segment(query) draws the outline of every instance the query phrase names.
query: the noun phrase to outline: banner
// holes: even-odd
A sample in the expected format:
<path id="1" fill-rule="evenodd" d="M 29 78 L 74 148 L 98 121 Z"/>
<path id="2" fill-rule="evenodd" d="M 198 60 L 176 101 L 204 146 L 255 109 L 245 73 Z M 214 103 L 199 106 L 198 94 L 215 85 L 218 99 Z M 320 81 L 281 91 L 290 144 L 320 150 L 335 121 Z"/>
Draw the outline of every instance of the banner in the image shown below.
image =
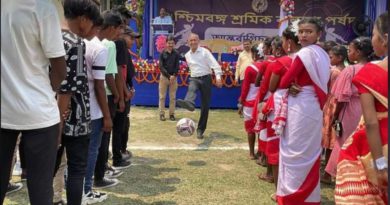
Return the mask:
<path id="1" fill-rule="evenodd" d="M 245 0 L 241 1 L 233 0 L 158 0 L 158 8 L 164 7 L 171 15 L 175 23 L 175 33 L 176 45 L 180 52 L 184 52 L 188 51 L 187 40 L 190 33 L 197 33 L 200 37 L 201 41 L 201 45 L 206 46 L 212 50 L 212 52 L 225 53 L 229 52 L 231 48 L 240 45 L 245 38 L 256 42 L 266 37 L 278 35 L 278 23 L 280 12 L 279 0 Z M 299 19 L 305 16 L 311 16 L 321 18 L 325 25 L 325 33 L 321 40 L 333 40 L 339 43 L 347 43 L 352 40 L 355 36 L 352 30 L 352 23 L 356 17 L 363 15 L 364 7 L 364 1 L 348 0 L 314 0 L 310 1 L 302 0 L 295 0 L 295 10 L 293 19 Z"/>

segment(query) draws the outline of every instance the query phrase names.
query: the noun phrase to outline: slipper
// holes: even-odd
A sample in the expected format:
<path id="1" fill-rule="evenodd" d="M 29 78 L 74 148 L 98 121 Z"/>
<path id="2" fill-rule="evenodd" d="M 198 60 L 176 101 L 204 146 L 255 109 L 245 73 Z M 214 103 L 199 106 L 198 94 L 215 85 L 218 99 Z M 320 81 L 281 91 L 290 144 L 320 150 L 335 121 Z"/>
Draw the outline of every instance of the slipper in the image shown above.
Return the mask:
<path id="1" fill-rule="evenodd" d="M 258 159 L 254 156 L 249 156 L 249 159 L 251 160 L 255 160 Z"/>
<path id="2" fill-rule="evenodd" d="M 268 176 L 264 173 L 260 173 L 262 174 L 257 174 L 258 179 L 261 180 L 271 183 L 274 183 L 274 181 L 273 177 Z"/>
<path id="3" fill-rule="evenodd" d="M 276 193 L 274 193 L 270 195 L 271 200 L 275 202 L 277 202 Z"/>

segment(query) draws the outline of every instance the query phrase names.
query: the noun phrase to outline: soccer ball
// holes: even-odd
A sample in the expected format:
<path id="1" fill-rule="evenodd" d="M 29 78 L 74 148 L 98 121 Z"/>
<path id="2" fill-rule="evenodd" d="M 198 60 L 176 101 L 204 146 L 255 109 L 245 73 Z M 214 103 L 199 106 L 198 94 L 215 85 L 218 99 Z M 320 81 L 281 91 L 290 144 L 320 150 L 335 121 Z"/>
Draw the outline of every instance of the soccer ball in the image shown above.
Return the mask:
<path id="1" fill-rule="evenodd" d="M 188 118 L 183 118 L 178 121 L 176 126 L 177 132 L 180 136 L 184 137 L 188 137 L 192 135 L 194 133 L 195 129 L 195 123 L 192 119 Z"/>

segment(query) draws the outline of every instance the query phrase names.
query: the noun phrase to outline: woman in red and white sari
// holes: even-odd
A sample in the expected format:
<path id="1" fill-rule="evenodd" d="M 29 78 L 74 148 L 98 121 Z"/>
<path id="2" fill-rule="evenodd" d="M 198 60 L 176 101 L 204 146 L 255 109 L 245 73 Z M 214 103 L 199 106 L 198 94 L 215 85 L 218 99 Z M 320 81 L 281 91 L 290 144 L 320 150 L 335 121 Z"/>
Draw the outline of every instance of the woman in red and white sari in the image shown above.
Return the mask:
<path id="1" fill-rule="evenodd" d="M 256 123 L 254 129 L 255 133 L 259 134 L 258 141 L 258 158 L 256 161 L 257 164 L 263 166 L 267 166 L 265 152 L 266 147 L 266 143 L 265 138 L 266 138 L 265 125 L 266 121 L 264 120 L 263 119 L 260 123 L 259 109 L 262 105 L 264 103 L 263 100 L 260 100 L 260 90 L 259 90 L 256 97 L 255 101 L 255 105 L 253 109 L 252 116 Z M 264 40 L 262 44 L 263 44 L 262 51 L 264 56 L 262 61 L 258 65 L 259 71 L 256 77 L 255 85 L 256 87 L 260 87 L 262 81 L 268 65 L 275 57 L 272 54 L 272 48 L 271 43 L 272 45 L 273 38 L 269 37 Z"/>
<path id="2" fill-rule="evenodd" d="M 267 113 L 267 129 L 268 137 L 269 141 L 267 142 L 266 153 L 268 157 L 268 162 L 272 167 L 273 176 L 275 180 L 275 186 L 277 189 L 278 175 L 279 155 L 280 133 L 274 131 L 273 121 L 275 120 L 276 114 L 280 112 L 281 106 L 281 102 L 283 98 L 287 93 L 287 89 L 283 89 L 279 88 L 280 80 L 287 71 L 291 65 L 292 59 L 295 54 L 301 47 L 298 43 L 297 31 L 289 26 L 282 34 L 282 48 L 288 55 L 278 58 L 274 62 L 269 65 L 270 73 L 271 73 L 269 85 L 269 90 L 272 94 L 267 103 L 271 106 L 265 106 L 269 109 L 264 111 Z M 271 195 L 271 199 L 276 201 L 276 193 Z"/>
<path id="3" fill-rule="evenodd" d="M 322 22 L 314 17 L 301 20 L 298 24 L 298 37 L 302 47 L 296 54 L 291 66 L 282 79 L 280 84 L 280 88 L 289 88 L 286 113 L 280 116 L 287 116 L 285 128 L 280 137 L 280 146 L 279 177 L 277 191 L 277 198 L 278 204 L 290 205 L 320 204 L 320 162 L 323 116 L 322 109 L 326 101 L 327 91 L 327 85 L 330 75 L 330 62 L 328 54 L 320 46 L 315 44 L 322 34 L 323 29 Z"/>
<path id="4" fill-rule="evenodd" d="M 378 17 L 375 23 L 373 32 L 372 43 L 376 56 L 386 56 L 383 60 L 376 63 L 368 63 L 356 74 L 352 81 L 359 91 L 362 108 L 363 117 L 356 131 L 346 140 L 341 149 L 339 156 L 339 162 L 337 166 L 335 197 L 336 204 L 349 205 L 364 205 L 368 204 L 383 205 L 388 204 L 388 197 L 387 193 L 388 189 L 388 134 L 388 56 L 388 11 Z"/>
<path id="5" fill-rule="evenodd" d="M 258 92 L 259 87 L 255 86 L 256 77 L 258 73 L 261 64 L 258 60 L 259 56 L 258 55 L 257 44 L 251 48 L 252 57 L 254 62 L 245 69 L 245 76 L 241 88 L 241 94 L 238 100 L 239 109 L 238 108 L 238 113 L 241 117 L 242 114 L 244 118 L 244 123 L 248 138 L 249 152 L 249 159 L 256 160 L 254 148 L 256 136 L 254 131 L 254 127 L 256 122 L 252 116 L 253 109 L 255 105 L 255 99 Z"/>

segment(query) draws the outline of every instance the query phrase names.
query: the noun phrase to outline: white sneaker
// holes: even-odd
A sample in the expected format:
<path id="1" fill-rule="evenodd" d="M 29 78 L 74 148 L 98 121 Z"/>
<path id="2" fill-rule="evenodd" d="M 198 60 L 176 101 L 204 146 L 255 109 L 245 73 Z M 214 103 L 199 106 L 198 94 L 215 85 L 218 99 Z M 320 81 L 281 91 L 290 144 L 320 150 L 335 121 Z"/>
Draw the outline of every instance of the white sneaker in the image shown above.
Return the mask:
<path id="1" fill-rule="evenodd" d="M 115 169 L 111 170 L 109 169 L 105 171 L 105 177 L 109 178 L 111 179 L 116 178 L 122 175 L 123 173 L 122 171 L 118 170 L 113 170 Z"/>
<path id="2" fill-rule="evenodd" d="M 92 190 L 84 195 L 83 196 L 82 201 L 82 205 L 86 205 L 93 204 L 97 203 L 102 202 L 107 199 L 107 194 L 105 193 L 103 193 Z"/>

